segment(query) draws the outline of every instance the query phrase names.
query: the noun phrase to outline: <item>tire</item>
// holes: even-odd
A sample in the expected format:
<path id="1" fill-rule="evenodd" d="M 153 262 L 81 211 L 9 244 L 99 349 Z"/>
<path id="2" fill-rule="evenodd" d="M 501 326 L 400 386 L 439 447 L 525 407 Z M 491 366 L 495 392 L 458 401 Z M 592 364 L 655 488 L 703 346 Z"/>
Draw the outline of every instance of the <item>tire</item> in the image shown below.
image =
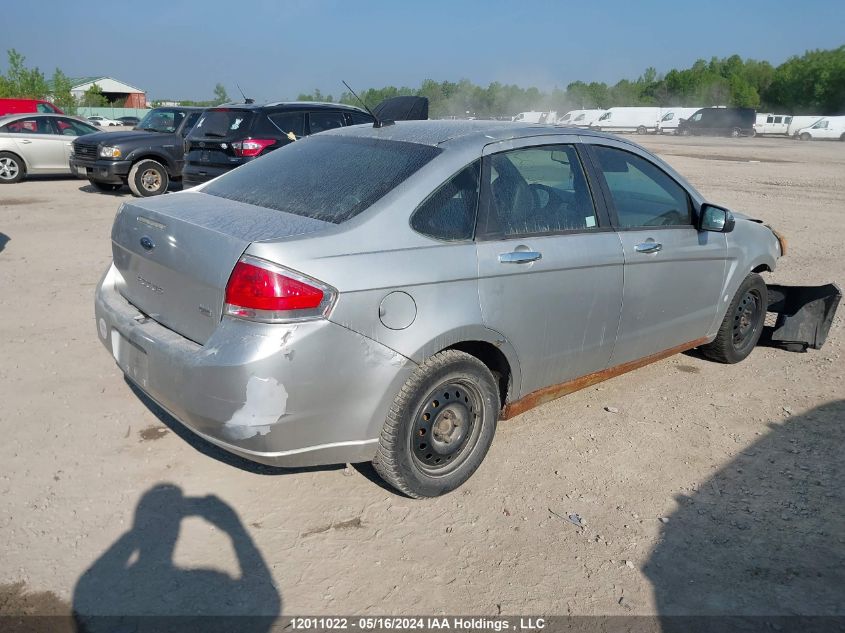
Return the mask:
<path id="1" fill-rule="evenodd" d="M 0 184 L 10 184 L 18 182 L 24 179 L 26 172 L 25 162 L 18 156 L 10 152 L 0 152 Z"/>
<path id="2" fill-rule="evenodd" d="M 767 288 L 761 276 L 752 272 L 743 281 L 729 306 L 716 337 L 712 342 L 701 347 L 701 351 L 709 360 L 729 364 L 737 363 L 745 359 L 755 347 L 762 333 L 768 305 Z"/>
<path id="3" fill-rule="evenodd" d="M 122 188 L 122 184 L 107 183 L 99 181 L 89 179 L 89 183 L 96 189 L 103 192 L 115 192 Z"/>
<path id="4" fill-rule="evenodd" d="M 805 133 L 800 134 L 799 139 L 802 141 L 808 141 L 811 139 L 811 135 L 810 134 L 805 132 Z"/>
<path id="5" fill-rule="evenodd" d="M 129 174 L 128 181 L 129 186 L 133 194 L 138 197 L 149 197 L 163 194 L 167 191 L 169 184 L 169 177 L 166 169 L 160 162 L 150 159 L 144 159 L 134 164 L 131 169 Z"/>
<path id="6" fill-rule="evenodd" d="M 845 133 L 843 133 L 840 137 L 839 141 L 845 142 Z"/>
<path id="7" fill-rule="evenodd" d="M 644 126 L 640 126 L 636 129 L 636 133 L 639 135 L 643 135 L 647 134 L 647 128 Z"/>
<path id="8" fill-rule="evenodd" d="M 740 128 L 736 127 L 733 127 L 730 132 L 730 136 L 733 138 L 737 138 L 741 136 L 742 132 Z"/>
<path id="9" fill-rule="evenodd" d="M 676 131 L 676 134 L 678 134 L 682 136 L 691 136 L 691 133 L 690 129 L 686 128 L 680 131 Z"/>
<path id="10" fill-rule="evenodd" d="M 752 138 L 756 137 L 757 133 L 756 130 L 752 129 L 748 135 L 748 136 Z"/>
<path id="11" fill-rule="evenodd" d="M 468 480 L 482 462 L 493 440 L 500 408 L 499 394 L 496 381 L 487 366 L 474 356 L 455 350 L 447 350 L 430 357 L 414 371 L 395 398 L 385 421 L 373 465 L 383 480 L 407 496 L 415 498 L 434 497 L 453 491 Z"/>

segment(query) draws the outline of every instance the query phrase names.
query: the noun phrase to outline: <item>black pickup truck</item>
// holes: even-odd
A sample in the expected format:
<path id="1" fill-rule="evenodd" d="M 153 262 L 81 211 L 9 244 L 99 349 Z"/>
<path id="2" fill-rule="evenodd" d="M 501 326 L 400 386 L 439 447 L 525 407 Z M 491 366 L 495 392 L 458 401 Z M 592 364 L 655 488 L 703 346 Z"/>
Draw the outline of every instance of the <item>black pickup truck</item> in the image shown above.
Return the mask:
<path id="1" fill-rule="evenodd" d="M 171 180 L 180 180 L 184 161 L 185 137 L 199 118 L 203 108 L 178 107 L 162 107 L 151 110 L 133 130 L 124 132 L 98 132 L 79 137 L 73 144 L 73 153 L 70 159 L 71 171 L 81 178 L 88 179 L 95 188 L 102 191 L 115 191 L 127 183 L 135 196 L 146 197 L 166 193 Z"/>

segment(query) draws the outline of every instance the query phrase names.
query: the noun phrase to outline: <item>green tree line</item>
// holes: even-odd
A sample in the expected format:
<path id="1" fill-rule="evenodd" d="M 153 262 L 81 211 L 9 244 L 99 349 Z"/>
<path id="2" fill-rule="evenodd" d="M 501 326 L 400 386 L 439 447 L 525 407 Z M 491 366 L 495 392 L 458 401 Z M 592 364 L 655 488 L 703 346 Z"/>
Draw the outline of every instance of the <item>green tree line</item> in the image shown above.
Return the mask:
<path id="1" fill-rule="evenodd" d="M 605 108 L 613 106 L 692 106 L 729 105 L 798 114 L 831 115 L 845 113 L 845 45 L 834 49 L 806 51 L 802 56 L 794 56 L 776 67 L 766 61 L 743 59 L 737 55 L 723 58 L 699 59 L 687 69 L 673 69 L 661 75 L 653 68 L 647 68 L 636 80 L 622 79 L 612 86 L 602 82 L 575 81 L 565 87 L 545 92 L 538 89 L 494 82 L 485 87 L 464 79 L 457 82 L 426 80 L 417 88 L 388 86 L 368 89 L 358 93 L 371 108 L 387 97 L 406 95 L 426 96 L 430 103 L 430 115 L 434 118 L 453 116 L 500 117 L 527 110 L 555 110 L 560 113 L 577 108 Z M 72 81 L 57 67 L 49 81 L 38 68 L 26 68 L 24 55 L 12 49 L 7 52 L 8 62 L 5 72 L 0 72 L 0 97 L 49 98 L 64 111 L 73 113 L 77 105 L 111 105 L 96 84 L 78 102 L 71 94 Z M 182 101 L 186 105 L 213 106 L 229 100 L 225 87 L 219 83 L 214 87 L 214 98 L 207 101 Z M 299 94 L 298 100 L 333 101 L 333 97 L 316 90 L 311 94 Z M 351 93 L 343 92 L 338 100 L 342 103 L 360 105 Z"/>
<path id="2" fill-rule="evenodd" d="M 431 118 L 454 116 L 498 117 L 528 110 L 555 110 L 561 113 L 571 109 L 604 108 L 615 106 L 699 106 L 725 105 L 780 111 L 791 114 L 845 115 L 845 45 L 835 49 L 809 51 L 800 56 L 794 56 L 775 68 L 768 62 L 734 56 L 698 60 L 688 69 L 673 69 L 661 76 L 653 67 L 634 80 L 623 79 L 612 86 L 602 82 L 573 81 L 565 89 L 557 88 L 549 92 L 494 82 L 485 87 L 476 85 L 465 78 L 458 82 L 426 80 L 417 88 L 389 86 L 364 90 L 358 94 L 371 108 L 386 98 L 402 95 L 426 96 L 429 100 Z M 332 100 L 318 91 L 299 95 L 299 100 Z M 360 105 L 351 93 L 343 92 L 339 100 L 342 104 Z"/>

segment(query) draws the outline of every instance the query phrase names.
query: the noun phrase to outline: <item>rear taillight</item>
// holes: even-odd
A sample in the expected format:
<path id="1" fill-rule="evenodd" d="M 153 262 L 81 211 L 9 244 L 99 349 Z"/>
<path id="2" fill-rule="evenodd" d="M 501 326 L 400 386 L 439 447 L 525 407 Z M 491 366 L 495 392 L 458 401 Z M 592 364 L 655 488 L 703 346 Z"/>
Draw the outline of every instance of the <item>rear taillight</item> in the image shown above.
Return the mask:
<path id="1" fill-rule="evenodd" d="M 329 312 L 337 292 L 327 285 L 296 272 L 250 256 L 243 256 L 233 269 L 226 288 L 224 314 L 250 320 L 273 323 L 322 318 Z"/>
<path id="2" fill-rule="evenodd" d="M 257 156 L 266 148 L 276 143 L 276 141 L 272 139 L 245 139 L 247 140 L 230 143 L 236 156 L 243 157 L 253 157 Z"/>

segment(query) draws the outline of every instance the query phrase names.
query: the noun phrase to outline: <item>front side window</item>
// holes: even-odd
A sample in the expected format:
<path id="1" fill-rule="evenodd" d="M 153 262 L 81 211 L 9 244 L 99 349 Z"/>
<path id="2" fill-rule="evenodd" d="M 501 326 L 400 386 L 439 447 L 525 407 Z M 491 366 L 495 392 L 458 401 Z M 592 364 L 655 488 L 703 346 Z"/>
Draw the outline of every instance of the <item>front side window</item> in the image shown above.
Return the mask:
<path id="1" fill-rule="evenodd" d="M 779 117 L 775 117 L 774 121 L 777 125 L 778 124 L 782 123 L 782 117 L 778 116 Z"/>
<path id="2" fill-rule="evenodd" d="M 219 177 L 204 187 L 203 193 L 297 215 L 339 224 L 365 210 L 404 181 L 442 151 L 438 148 L 420 144 L 379 139 L 326 135 L 310 137 L 288 144 L 258 160 L 246 164 Z"/>
<path id="3" fill-rule="evenodd" d="M 310 133 L 315 134 L 326 130 L 338 128 L 344 126 L 343 114 L 340 112 L 312 112 L 309 114 L 310 124 Z"/>
<path id="4" fill-rule="evenodd" d="M 411 217 L 411 225 L 413 229 L 423 234 L 440 240 L 451 241 L 467 240 L 472 238 L 475 224 L 480 182 L 480 161 L 475 161 L 450 179 L 436 190 L 427 200 L 420 205 Z"/>
<path id="5" fill-rule="evenodd" d="M 773 123 L 775 120 L 773 116 L 768 116 L 766 120 L 766 123 Z"/>
<path id="6" fill-rule="evenodd" d="M 608 112 L 604 114 L 598 119 L 601 121 L 610 120 L 611 118 L 612 113 L 610 112 Z"/>
<path id="7" fill-rule="evenodd" d="M 690 117 L 690 120 L 693 121 L 697 122 L 701 120 L 702 118 L 702 114 L 701 112 L 697 112 Z"/>
<path id="8" fill-rule="evenodd" d="M 202 112 L 190 112 L 187 116 L 187 120 L 182 128 L 181 133 L 182 136 L 186 136 L 194 126 L 199 118 Z"/>
<path id="9" fill-rule="evenodd" d="M 576 151 L 573 145 L 554 145 L 513 150 L 490 156 L 488 173 L 489 201 L 483 232 L 490 237 L 507 237 L 556 233 L 564 231 L 592 229 L 597 226 L 596 214 L 588 184 Z"/>
<path id="10" fill-rule="evenodd" d="M 823 120 L 818 122 L 813 126 L 813 129 L 826 129 L 828 126 L 828 122 L 827 120 Z"/>
<path id="11" fill-rule="evenodd" d="M 687 191 L 659 168 L 646 159 L 626 151 L 604 146 L 594 146 L 593 150 L 612 197 L 620 228 L 682 225 L 691 225 L 691 206 Z"/>
<path id="12" fill-rule="evenodd" d="M 667 113 L 663 118 L 662 121 L 669 121 L 674 119 L 674 114 L 673 112 L 669 112 L 671 113 Z"/>
<path id="13" fill-rule="evenodd" d="M 87 124 L 68 118 L 58 118 L 53 120 L 61 135 L 79 136 L 100 131 L 94 126 Z"/>

